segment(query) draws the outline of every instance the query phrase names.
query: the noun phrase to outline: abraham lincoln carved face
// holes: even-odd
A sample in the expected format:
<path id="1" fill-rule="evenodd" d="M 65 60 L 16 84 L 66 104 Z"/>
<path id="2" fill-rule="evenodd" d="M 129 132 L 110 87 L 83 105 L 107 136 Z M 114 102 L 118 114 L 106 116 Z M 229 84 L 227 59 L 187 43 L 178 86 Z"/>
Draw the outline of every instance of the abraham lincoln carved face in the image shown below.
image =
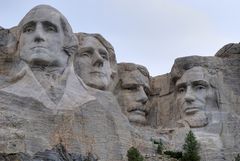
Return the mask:
<path id="1" fill-rule="evenodd" d="M 179 80 L 177 80 L 176 85 L 176 102 L 177 106 L 180 110 L 180 112 L 181 118 L 187 121 L 191 127 L 199 127 L 204 126 L 208 123 L 208 119 L 206 115 L 206 110 L 210 108 L 216 104 L 216 94 L 214 90 L 212 84 L 211 86 L 210 76 L 208 72 L 205 68 L 199 67 L 193 67 L 185 72 Z"/>

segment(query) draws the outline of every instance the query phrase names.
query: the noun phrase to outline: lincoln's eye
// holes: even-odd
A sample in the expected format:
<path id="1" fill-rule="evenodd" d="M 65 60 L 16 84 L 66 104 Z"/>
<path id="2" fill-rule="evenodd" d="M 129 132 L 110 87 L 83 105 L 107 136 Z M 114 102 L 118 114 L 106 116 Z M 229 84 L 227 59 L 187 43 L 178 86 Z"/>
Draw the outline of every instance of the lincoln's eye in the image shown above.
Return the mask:
<path id="1" fill-rule="evenodd" d="M 124 88 L 128 90 L 130 91 L 134 91 L 138 90 L 138 85 L 132 85 Z"/>
<path id="2" fill-rule="evenodd" d="M 183 87 L 179 87 L 181 88 L 178 88 L 177 92 L 178 90 L 178 93 L 183 93 L 187 90 Z"/>
<path id="3" fill-rule="evenodd" d="M 206 89 L 207 88 L 203 85 L 197 85 L 195 86 L 195 90 L 201 91 L 200 90 Z"/>

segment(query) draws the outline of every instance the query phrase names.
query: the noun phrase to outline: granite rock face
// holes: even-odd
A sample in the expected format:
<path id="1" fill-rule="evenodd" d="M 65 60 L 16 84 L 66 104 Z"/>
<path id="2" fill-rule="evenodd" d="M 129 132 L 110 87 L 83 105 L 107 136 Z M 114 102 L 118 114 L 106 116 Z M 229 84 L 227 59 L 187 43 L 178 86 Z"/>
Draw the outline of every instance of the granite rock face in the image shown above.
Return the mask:
<path id="1" fill-rule="evenodd" d="M 97 159 L 91 154 L 86 155 L 88 156 L 83 156 L 78 154 L 70 153 L 67 152 L 65 148 L 62 144 L 57 144 L 59 145 L 56 145 L 51 149 L 46 150 L 42 152 L 39 152 L 35 154 L 32 156 L 29 155 L 24 153 L 10 154 L 0 154 L 0 160 L 3 161 L 7 161 L 11 160 L 12 161 L 41 161 L 45 160 L 64 161 L 97 161 Z"/>
<path id="2" fill-rule="evenodd" d="M 176 59 L 171 70 L 167 74 L 151 77 L 146 67 L 132 63 L 117 63 L 116 57 L 113 46 L 101 35 L 80 32 L 74 34 L 66 18 L 55 8 L 45 5 L 39 5 L 30 10 L 17 26 L 7 29 L 0 27 L 0 155 L 0 161 L 40 161 L 44 160 L 63 161 L 85 161 L 89 160 L 112 161 L 127 161 L 126 155 L 129 148 L 133 146 L 139 149 L 146 160 L 177 160 L 167 158 L 163 155 L 157 155 L 157 143 L 162 142 L 165 150 L 182 151 L 185 135 L 192 130 L 201 146 L 200 150 L 201 161 L 232 161 L 240 151 L 240 65 L 240 45 L 232 43 L 225 45 L 213 56 L 204 57 L 200 56 L 191 56 Z"/>
<path id="3" fill-rule="evenodd" d="M 9 61 L 8 59 L 9 68 L 2 68 L 1 78 L 0 119 L 1 128 L 0 131 L 0 152 L 6 155 L 11 154 L 19 155 L 24 154 L 32 156 L 36 154 L 52 148 L 61 143 L 68 152 L 78 155 L 83 155 L 92 154 L 99 160 L 123 160 L 126 156 L 126 152 L 132 144 L 131 141 L 130 126 L 126 116 L 122 114 L 115 97 L 111 93 L 88 87 L 75 72 L 73 61 L 78 50 L 78 41 L 66 19 L 60 12 L 49 6 L 41 5 L 32 9 L 22 20 L 16 28 L 16 31 L 19 39 L 13 37 L 10 30 L 1 29 L 1 57 L 6 55 L 13 58 Z M 16 50 L 12 55 L 12 44 L 17 44 Z M 97 60 L 100 66 L 103 64 Z M 5 62 L 5 57 L 1 58 Z M 97 75 L 102 75 L 102 72 Z M 3 52 L 8 51 L 8 53 Z"/>

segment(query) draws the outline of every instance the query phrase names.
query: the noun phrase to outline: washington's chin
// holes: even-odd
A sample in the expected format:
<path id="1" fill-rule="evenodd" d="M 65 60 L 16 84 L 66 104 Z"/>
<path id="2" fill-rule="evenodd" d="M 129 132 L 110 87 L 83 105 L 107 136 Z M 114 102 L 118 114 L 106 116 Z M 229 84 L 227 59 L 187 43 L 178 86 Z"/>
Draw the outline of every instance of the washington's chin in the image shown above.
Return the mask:
<path id="1" fill-rule="evenodd" d="M 39 57 L 34 57 L 30 59 L 29 63 L 33 65 L 54 65 L 52 61 L 50 61 L 50 59 L 45 58 L 47 57 L 41 57 L 37 56 Z"/>
<path id="2" fill-rule="evenodd" d="M 45 65 L 52 64 L 52 62 L 53 62 L 51 57 L 47 54 L 49 53 L 41 52 L 36 52 L 38 53 L 28 54 L 20 55 L 22 60 L 23 60 L 29 63 L 29 64 L 36 65 L 42 65 L 40 64 Z"/>
<path id="3" fill-rule="evenodd" d="M 146 117 L 141 114 L 135 113 L 130 113 L 128 116 L 129 121 L 133 123 L 145 125 L 146 123 Z"/>

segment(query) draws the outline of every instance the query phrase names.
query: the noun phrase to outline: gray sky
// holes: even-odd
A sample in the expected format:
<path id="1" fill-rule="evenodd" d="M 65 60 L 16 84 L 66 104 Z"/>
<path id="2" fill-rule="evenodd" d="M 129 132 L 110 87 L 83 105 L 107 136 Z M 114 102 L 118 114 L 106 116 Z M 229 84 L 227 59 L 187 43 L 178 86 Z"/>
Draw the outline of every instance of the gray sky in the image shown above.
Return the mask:
<path id="1" fill-rule="evenodd" d="M 57 9 L 65 15 L 72 27 L 74 32 L 79 32 L 100 33 L 114 46 L 118 62 L 132 62 L 146 66 L 152 76 L 160 75 L 170 72 L 175 58 L 192 55 L 212 56 L 224 45 L 231 42 L 238 42 L 240 39 L 239 33 L 240 27 L 240 20 L 238 19 L 240 14 L 240 0 L 7 0 L 1 2 L 0 9 L 0 27 L 9 28 L 17 25 L 23 17 L 30 9 L 39 4 L 49 4 Z"/>

